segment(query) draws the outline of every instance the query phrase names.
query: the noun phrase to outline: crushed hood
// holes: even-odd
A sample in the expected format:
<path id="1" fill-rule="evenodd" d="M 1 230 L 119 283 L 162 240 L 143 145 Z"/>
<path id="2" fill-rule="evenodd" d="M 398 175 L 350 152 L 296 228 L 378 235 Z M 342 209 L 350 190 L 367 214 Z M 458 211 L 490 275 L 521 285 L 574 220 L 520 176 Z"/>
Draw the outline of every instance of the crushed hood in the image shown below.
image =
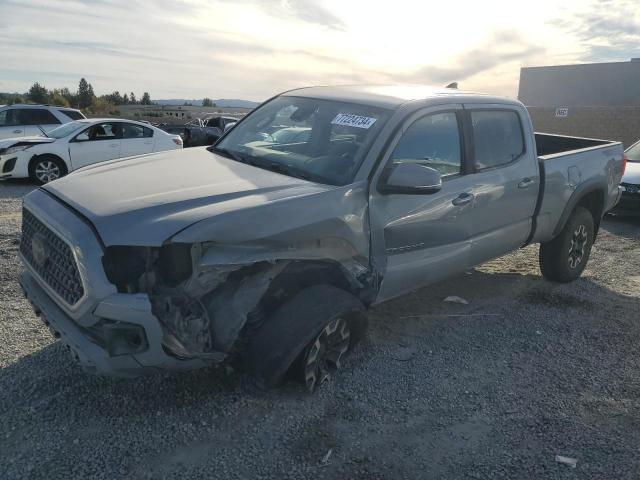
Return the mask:
<path id="1" fill-rule="evenodd" d="M 31 136 L 29 137 L 19 137 L 0 140 L 0 150 L 19 145 L 30 144 L 52 143 L 57 139 L 41 136 Z"/>
<path id="2" fill-rule="evenodd" d="M 640 184 L 640 162 L 628 162 L 626 168 L 625 173 L 621 181 L 623 183 L 636 184 Z"/>
<path id="3" fill-rule="evenodd" d="M 290 177 L 237 162 L 212 153 L 202 147 L 158 153 L 103 163 L 84 168 L 42 187 L 81 213 L 92 222 L 105 245 L 126 245 L 157 246 L 187 227 L 201 220 L 252 207 L 271 203 L 290 198 L 309 195 L 336 188 Z"/>

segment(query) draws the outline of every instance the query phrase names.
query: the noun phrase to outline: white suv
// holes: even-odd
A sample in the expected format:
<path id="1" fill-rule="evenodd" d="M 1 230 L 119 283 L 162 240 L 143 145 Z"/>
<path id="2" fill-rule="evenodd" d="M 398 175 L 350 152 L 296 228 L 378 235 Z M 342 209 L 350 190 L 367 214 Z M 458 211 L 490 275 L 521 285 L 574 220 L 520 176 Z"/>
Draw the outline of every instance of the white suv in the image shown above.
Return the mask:
<path id="1" fill-rule="evenodd" d="M 80 111 L 66 107 L 43 105 L 17 104 L 6 106 L 0 106 L 0 139 L 35 136 L 42 135 L 59 126 L 74 120 L 84 119 L 85 117 Z"/>

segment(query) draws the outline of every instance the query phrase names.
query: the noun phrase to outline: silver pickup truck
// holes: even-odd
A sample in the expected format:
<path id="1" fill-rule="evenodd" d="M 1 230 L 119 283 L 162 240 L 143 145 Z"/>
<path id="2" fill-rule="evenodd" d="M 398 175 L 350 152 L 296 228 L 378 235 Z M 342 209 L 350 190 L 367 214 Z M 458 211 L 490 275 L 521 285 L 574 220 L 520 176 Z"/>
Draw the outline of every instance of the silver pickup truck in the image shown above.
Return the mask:
<path id="1" fill-rule="evenodd" d="M 621 143 L 534 133 L 526 109 L 518 101 L 449 89 L 361 86 L 307 88 L 287 92 L 266 102 L 228 131 L 213 147 L 153 154 L 90 166 L 36 190 L 25 197 L 20 251 L 25 268 L 19 279 L 24 291 L 45 323 L 68 346 L 73 356 L 90 371 L 127 376 L 158 369 L 190 369 L 228 360 L 242 364 L 262 385 L 271 386 L 294 374 L 312 390 L 339 368 L 341 358 L 366 331 L 366 308 L 455 274 L 529 244 L 539 243 L 541 273 L 551 281 L 567 282 L 579 277 L 585 267 L 603 214 L 617 203 L 623 166 L 623 149 Z M 306 132 L 302 138 L 276 134 L 283 128 Z"/>

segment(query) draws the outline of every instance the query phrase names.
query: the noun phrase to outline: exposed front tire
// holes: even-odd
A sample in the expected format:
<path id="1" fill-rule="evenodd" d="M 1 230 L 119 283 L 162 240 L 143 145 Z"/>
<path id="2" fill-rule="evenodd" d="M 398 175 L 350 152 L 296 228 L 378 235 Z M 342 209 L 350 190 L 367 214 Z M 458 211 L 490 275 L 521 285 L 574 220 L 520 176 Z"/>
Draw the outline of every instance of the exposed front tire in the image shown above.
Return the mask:
<path id="1" fill-rule="evenodd" d="M 589 258 L 594 239 L 594 220 L 590 211 L 583 207 L 578 206 L 573 212 L 560 234 L 551 241 L 541 244 L 539 256 L 540 269 L 544 277 L 550 280 L 563 283 L 570 282 L 580 277 L 585 268 Z"/>
<path id="2" fill-rule="evenodd" d="M 250 340 L 245 355 L 245 363 L 250 374 L 254 376 L 261 387 L 271 388 L 281 383 L 288 373 L 295 379 L 303 382 L 310 393 L 336 373 L 343 358 L 364 334 L 367 322 L 364 307 L 358 298 L 345 291 L 330 285 L 318 285 L 304 289 L 278 308 Z"/>
<path id="3" fill-rule="evenodd" d="M 63 161 L 58 157 L 51 155 L 39 155 L 29 163 L 29 178 L 35 183 L 39 185 L 45 184 L 62 177 L 67 174 L 67 168 Z"/>

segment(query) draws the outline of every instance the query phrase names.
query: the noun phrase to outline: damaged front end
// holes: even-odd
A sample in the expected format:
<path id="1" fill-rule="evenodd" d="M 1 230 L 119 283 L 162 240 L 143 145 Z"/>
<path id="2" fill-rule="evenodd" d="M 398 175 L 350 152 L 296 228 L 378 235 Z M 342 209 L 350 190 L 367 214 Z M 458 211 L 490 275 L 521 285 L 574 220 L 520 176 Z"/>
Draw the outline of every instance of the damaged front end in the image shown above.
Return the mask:
<path id="1" fill-rule="evenodd" d="M 362 263 L 354 261 L 349 250 L 334 242 L 314 242 L 313 245 L 301 245 L 278 252 L 267 252 L 260 248 L 250 248 L 239 252 L 238 247 L 231 247 L 227 250 L 211 244 L 166 244 L 161 247 L 137 247 L 115 246 L 107 247 L 103 259 L 104 272 L 120 293 L 144 293 L 148 295 L 154 316 L 159 320 L 163 331 L 163 347 L 166 352 L 179 359 L 197 359 L 214 362 L 231 353 L 235 346 L 241 346 L 243 338 L 258 329 L 269 312 L 296 290 L 308 283 L 341 283 L 343 288 L 365 294 L 371 282 L 368 268 Z M 317 260 L 322 257 L 326 259 L 328 247 L 342 251 L 342 262 Z"/>
<path id="2" fill-rule="evenodd" d="M 160 321 L 164 332 L 163 347 L 178 358 L 218 359 L 220 354 L 229 352 L 248 315 L 264 294 L 274 276 L 283 268 L 284 264 L 270 264 L 266 262 L 252 265 L 200 266 L 200 245 L 170 244 L 160 247 L 134 247 L 116 246 L 108 247 L 103 258 L 103 266 L 108 279 L 114 284 L 120 293 L 146 293 L 149 298 L 154 316 Z"/>

